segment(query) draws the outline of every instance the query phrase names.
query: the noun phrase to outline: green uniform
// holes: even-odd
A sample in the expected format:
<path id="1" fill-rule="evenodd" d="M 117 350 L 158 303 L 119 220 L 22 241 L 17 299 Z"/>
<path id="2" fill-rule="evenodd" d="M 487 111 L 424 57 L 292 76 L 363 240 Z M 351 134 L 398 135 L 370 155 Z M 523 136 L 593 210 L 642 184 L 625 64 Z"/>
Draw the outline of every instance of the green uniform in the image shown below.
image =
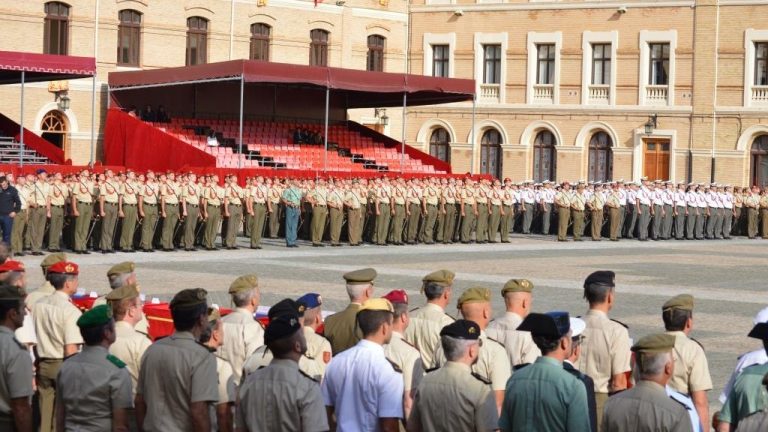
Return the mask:
<path id="1" fill-rule="evenodd" d="M 260 247 L 260 243 L 264 232 L 264 229 L 268 207 L 268 203 L 267 202 L 269 190 L 264 184 L 258 184 L 253 187 L 251 193 L 251 202 L 253 214 L 251 218 L 250 235 L 250 247 Z"/>
<path id="2" fill-rule="evenodd" d="M 269 191 L 269 200 L 271 203 L 271 210 L 269 213 L 269 231 L 270 238 L 277 238 L 280 226 L 280 221 L 282 217 L 283 210 L 281 206 L 280 199 L 282 195 L 282 191 L 279 185 L 273 185 Z"/>
<path id="3" fill-rule="evenodd" d="M 209 249 L 215 249 L 215 240 L 218 233 L 221 220 L 221 207 L 224 194 L 224 189 L 219 186 L 214 184 L 209 186 L 204 193 L 204 197 L 206 201 L 206 210 L 207 218 L 205 224 L 205 233 L 203 245 Z"/>
<path id="4" fill-rule="evenodd" d="M 140 190 L 140 194 L 143 216 L 141 238 L 141 242 L 140 246 L 144 251 L 149 251 L 155 249 L 153 244 L 155 232 L 158 222 L 159 215 L 158 211 L 159 187 L 155 182 L 147 182 Z"/>
<path id="5" fill-rule="evenodd" d="M 463 213 L 461 217 L 461 241 L 464 243 L 469 243 L 472 239 L 472 232 L 476 217 L 475 210 L 475 193 L 470 189 L 465 187 L 465 188 L 461 190 L 460 195 L 462 202 L 460 205 L 463 205 Z"/>
<path id="6" fill-rule="evenodd" d="M 33 379 L 33 368 L 29 353 L 25 346 L 16 339 L 12 330 L 4 326 L 0 326 L 0 430 L 7 431 L 14 431 L 14 421 L 10 404 L 12 399 L 31 397 L 34 392 L 32 387 Z"/>
<path id="7" fill-rule="evenodd" d="M 198 223 L 200 207 L 200 201 L 202 193 L 202 189 L 198 184 L 190 183 L 183 187 L 182 196 L 186 210 L 186 214 L 184 224 L 184 234 L 182 242 L 185 249 L 189 250 L 194 248 L 196 229 Z"/>
<path id="8" fill-rule="evenodd" d="M 357 303 L 350 303 L 345 309 L 326 318 L 324 326 L 324 336 L 330 341 L 334 357 L 341 352 L 355 345 L 360 339 L 359 331 L 357 331 L 356 317 L 357 313 L 360 309 L 361 305 Z"/>
<path id="9" fill-rule="evenodd" d="M 453 242 L 456 229 L 457 213 L 457 194 L 455 186 L 451 185 L 442 190 L 442 198 L 444 202 L 445 212 L 445 224 L 443 232 L 443 243 L 451 243 Z"/>
<path id="10" fill-rule="evenodd" d="M 31 241 L 31 248 L 33 253 L 41 251 L 45 229 L 47 214 L 47 205 L 50 193 L 50 185 L 39 181 L 34 182 L 29 206 L 28 229 L 30 233 Z"/>
<path id="11" fill-rule="evenodd" d="M 114 179 L 108 179 L 105 183 L 100 186 L 99 195 L 100 199 L 104 199 L 103 207 L 104 215 L 102 218 L 100 248 L 104 252 L 114 250 L 114 238 L 118 215 L 119 188 L 115 183 Z"/>
<path id="12" fill-rule="evenodd" d="M 232 248 L 236 247 L 236 241 L 242 220 L 242 201 L 243 191 L 237 184 L 232 184 L 226 188 L 226 195 L 228 203 L 227 209 L 229 216 L 227 222 L 226 238 L 224 244 L 227 248 Z"/>
<path id="13" fill-rule="evenodd" d="M 573 236 L 575 241 L 581 240 L 581 236 L 583 235 L 585 223 L 585 214 L 584 216 L 586 198 L 583 194 L 575 193 L 571 202 L 571 206 L 573 222 Z"/>
<path id="14" fill-rule="evenodd" d="M 87 248 L 88 233 L 93 213 L 93 184 L 88 180 L 80 180 L 73 185 L 72 195 L 79 215 L 76 217 L 73 249 L 77 252 L 85 251 Z"/>
<path id="15" fill-rule="evenodd" d="M 385 245 L 387 242 L 387 237 L 389 229 L 391 213 L 391 206 L 390 201 L 391 197 L 390 188 L 385 185 L 381 185 L 376 194 L 376 198 L 379 208 L 379 213 L 376 217 L 376 243 L 380 245 Z"/>
<path id="16" fill-rule="evenodd" d="M 435 185 L 429 185 L 424 188 L 423 195 L 424 204 L 426 209 L 426 213 L 423 228 L 423 235 L 421 239 L 423 243 L 432 243 L 435 236 L 433 236 L 437 219 L 438 208 L 440 197 L 440 191 Z"/>
<path id="17" fill-rule="evenodd" d="M 161 239 L 162 248 L 167 250 L 175 248 L 174 240 L 176 227 L 179 222 L 179 203 L 181 192 L 179 185 L 172 181 L 168 181 L 162 186 L 161 190 L 164 203 L 165 215 L 163 222 L 162 235 Z"/>
<path id="18" fill-rule="evenodd" d="M 311 240 L 314 246 L 322 244 L 326 221 L 328 215 L 327 200 L 328 191 L 323 187 L 317 187 L 310 193 L 313 201 L 311 227 Z"/>
<path id="19" fill-rule="evenodd" d="M 330 224 L 329 229 L 330 240 L 332 245 L 339 245 L 344 214 L 343 207 L 343 201 L 344 193 L 338 189 L 329 192 L 327 198 L 327 202 L 330 208 L 329 211 Z"/>
<path id="20" fill-rule="evenodd" d="M 348 237 L 350 245 L 357 245 L 361 242 L 362 224 L 363 218 L 362 213 L 365 209 L 365 205 L 361 202 L 361 194 L 364 200 L 364 194 L 359 189 L 354 189 L 346 191 L 344 198 L 344 203 L 347 208 L 347 217 Z"/>
<path id="21" fill-rule="evenodd" d="M 768 372 L 768 364 L 763 364 L 759 365 L 755 365 L 745 368 L 737 379 L 719 415 L 719 421 L 730 423 L 732 428 L 738 429 L 740 421 L 751 414 L 762 410 L 768 407 L 768 392 L 762 382 L 763 378 Z"/>
<path id="22" fill-rule="evenodd" d="M 50 220 L 48 236 L 48 249 L 52 251 L 57 251 L 61 249 L 61 240 L 64 222 L 65 213 L 64 208 L 66 204 L 66 200 L 69 196 L 69 190 L 64 184 L 55 182 L 51 185 L 50 206 Z"/>
<path id="23" fill-rule="evenodd" d="M 476 238 L 477 242 L 486 242 L 489 240 L 488 225 L 489 219 L 488 196 L 488 190 L 484 187 L 480 187 L 475 193 L 477 206 L 476 227 Z"/>
<path id="24" fill-rule="evenodd" d="M 567 240 L 567 232 L 570 220 L 571 210 L 570 211 L 571 201 L 571 195 L 568 191 L 562 190 L 556 196 L 556 204 L 558 211 L 558 240 L 563 241 Z"/>
<path id="25" fill-rule="evenodd" d="M 645 431 L 656 431 L 687 432 L 693 430 L 690 417 L 684 405 L 668 396 L 663 386 L 651 381 L 640 381 L 635 387 L 617 394 L 610 398 L 606 404 L 603 419 L 602 431 L 640 432 Z"/>

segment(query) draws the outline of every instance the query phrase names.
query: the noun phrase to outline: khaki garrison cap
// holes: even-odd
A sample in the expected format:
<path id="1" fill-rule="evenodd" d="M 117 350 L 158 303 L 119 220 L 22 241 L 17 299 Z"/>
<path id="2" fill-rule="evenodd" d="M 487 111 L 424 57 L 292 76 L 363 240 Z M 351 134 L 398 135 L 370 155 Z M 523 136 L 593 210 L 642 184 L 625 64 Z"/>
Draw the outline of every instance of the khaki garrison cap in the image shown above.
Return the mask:
<path id="1" fill-rule="evenodd" d="M 664 303 L 662 307 L 662 311 L 672 310 L 674 309 L 692 311 L 694 307 L 694 296 L 687 294 L 682 294 L 677 296 L 676 296 Z"/>
<path id="2" fill-rule="evenodd" d="M 113 266 L 109 269 L 107 273 L 107 277 L 111 279 L 112 277 L 120 275 L 125 274 L 131 273 L 135 271 L 135 262 L 125 261 L 127 262 L 122 262 Z"/>
<path id="3" fill-rule="evenodd" d="M 663 333 L 658 333 L 646 336 L 640 339 L 631 349 L 633 352 L 648 353 L 658 353 L 669 352 L 674 348 L 676 339 L 674 335 Z"/>
<path id="4" fill-rule="evenodd" d="M 186 289 L 179 292 L 174 296 L 170 303 L 170 309 L 178 308 L 189 308 L 203 304 L 207 304 L 207 291 L 201 288 L 196 288 L 192 289 Z"/>
<path id="5" fill-rule="evenodd" d="M 64 261 L 68 260 L 66 254 L 62 252 L 53 253 L 46 256 L 40 264 L 41 268 L 45 271 L 52 265 L 58 262 Z"/>
<path id="6" fill-rule="evenodd" d="M 503 287 L 501 292 L 503 297 L 508 293 L 524 292 L 531 293 L 534 286 L 529 280 L 525 279 L 511 279 Z"/>
<path id="7" fill-rule="evenodd" d="M 247 274 L 239 277 L 232 282 L 227 293 L 231 294 L 235 294 L 253 289 L 258 287 L 258 277 L 254 274 Z"/>
<path id="8" fill-rule="evenodd" d="M 127 299 L 135 298 L 139 296 L 139 288 L 137 284 L 129 284 L 122 287 L 113 290 L 105 297 L 107 301 L 117 301 Z"/>
<path id="9" fill-rule="evenodd" d="M 423 277 L 422 282 L 426 283 L 430 282 L 447 286 L 452 285 L 455 277 L 455 273 L 449 270 L 438 270 L 427 275 Z"/>
<path id="10" fill-rule="evenodd" d="M 368 284 L 373 282 L 377 275 L 376 269 L 371 268 L 362 269 L 345 273 L 343 276 L 347 284 L 352 285 Z"/>
<path id="11" fill-rule="evenodd" d="M 208 309 L 208 323 L 213 322 L 218 320 L 222 317 L 218 308 L 210 307 Z"/>
<path id="12" fill-rule="evenodd" d="M 0 288 L 0 300 L 23 300 L 27 294 L 24 288 L 11 285 L 2 285 Z"/>
<path id="13" fill-rule="evenodd" d="M 382 298 L 376 298 L 367 300 L 363 303 L 359 312 L 368 311 L 386 311 L 394 313 L 394 309 L 390 301 L 386 299 Z"/>
<path id="14" fill-rule="evenodd" d="M 472 287 L 463 292 L 457 302 L 457 308 L 461 308 L 462 305 L 472 303 L 477 303 L 490 302 L 490 297 L 491 293 L 490 289 L 483 287 Z"/>

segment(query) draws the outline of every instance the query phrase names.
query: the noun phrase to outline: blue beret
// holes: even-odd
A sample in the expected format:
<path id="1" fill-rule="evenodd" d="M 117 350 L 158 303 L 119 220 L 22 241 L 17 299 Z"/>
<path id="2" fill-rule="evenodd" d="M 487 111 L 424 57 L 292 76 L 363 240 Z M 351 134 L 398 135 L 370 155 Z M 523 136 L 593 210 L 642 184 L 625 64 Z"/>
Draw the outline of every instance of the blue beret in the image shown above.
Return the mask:
<path id="1" fill-rule="evenodd" d="M 321 295 L 316 293 L 308 293 L 297 299 L 297 302 L 301 303 L 308 309 L 312 309 L 321 306 L 323 303 Z"/>

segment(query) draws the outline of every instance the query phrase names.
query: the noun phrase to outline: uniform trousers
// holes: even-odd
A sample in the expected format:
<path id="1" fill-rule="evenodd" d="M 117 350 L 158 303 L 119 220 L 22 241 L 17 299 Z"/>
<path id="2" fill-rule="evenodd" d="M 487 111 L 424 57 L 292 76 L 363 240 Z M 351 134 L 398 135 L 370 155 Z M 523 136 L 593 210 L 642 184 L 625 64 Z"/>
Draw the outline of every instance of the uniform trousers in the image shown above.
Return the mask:
<path id="1" fill-rule="evenodd" d="M 347 208 L 347 226 L 348 238 L 350 245 L 358 245 L 361 241 L 360 237 L 361 229 L 361 208 Z"/>
<path id="2" fill-rule="evenodd" d="M 761 234 L 763 239 L 768 239 L 768 208 L 760 208 L 761 227 L 762 231 Z"/>
<path id="3" fill-rule="evenodd" d="M 710 208 L 710 215 L 707 220 L 706 229 L 706 238 L 714 238 L 718 237 L 717 228 L 719 224 L 720 218 L 720 208 Z"/>
<path id="4" fill-rule="evenodd" d="M 45 229 L 47 214 L 47 208 L 44 206 L 38 206 L 29 209 L 30 214 L 29 221 L 29 229 L 31 236 L 31 248 L 33 252 L 41 252 Z M 10 242 L 11 226 L 9 223 L 8 232 L 3 228 L 3 241 Z"/>
<path id="5" fill-rule="evenodd" d="M 376 243 L 380 245 L 385 245 L 387 242 L 387 236 L 388 234 L 391 216 L 391 210 L 390 203 L 380 203 L 379 205 L 380 211 L 378 215 L 376 215 L 376 224 L 375 228 L 376 236 Z"/>
<path id="6" fill-rule="evenodd" d="M 552 204 L 548 203 L 543 203 L 543 209 L 541 214 L 542 230 L 542 235 L 549 235 L 550 228 L 551 216 Z"/>
<path id="7" fill-rule="evenodd" d="M 329 209 L 330 222 L 329 231 L 330 239 L 332 244 L 339 244 L 343 222 L 343 208 L 337 208 L 333 207 Z"/>
<path id="8" fill-rule="evenodd" d="M 48 237 L 48 250 L 61 250 L 61 240 L 65 214 L 63 205 L 51 205 L 50 210 L 51 215 L 50 219 Z"/>
<path id="9" fill-rule="evenodd" d="M 491 205 L 491 209 L 489 217 L 488 234 L 488 240 L 493 243 L 497 242 L 496 238 L 499 230 L 501 219 L 501 205 Z"/>
<path id="10" fill-rule="evenodd" d="M 253 214 L 250 219 L 251 224 L 249 228 L 250 238 L 250 247 L 259 247 L 264 231 L 267 212 L 267 207 L 266 203 L 252 203 Z"/>
<path id="11" fill-rule="evenodd" d="M 220 205 L 207 205 L 206 211 L 207 215 L 207 218 L 205 222 L 205 234 L 203 243 L 204 247 L 211 249 L 215 248 L 215 240 L 218 233 L 219 227 L 221 220 L 221 214 Z"/>
<path id="12" fill-rule="evenodd" d="M 74 247 L 72 248 L 76 251 L 85 251 L 87 247 L 88 233 L 93 213 L 93 207 L 92 203 L 81 202 L 77 202 L 76 206 L 78 211 L 79 215 L 76 219 L 75 224 Z"/>
<path id="13" fill-rule="evenodd" d="M 609 396 L 607 393 L 597 393 L 596 391 L 595 396 L 596 409 L 597 417 L 597 430 L 600 430 L 602 422 L 605 404 L 607 403 Z"/>
<path id="14" fill-rule="evenodd" d="M 27 225 L 27 221 L 29 216 L 27 209 L 22 209 L 16 214 L 11 231 L 10 244 L 12 253 L 17 254 L 23 252 L 24 243 L 23 242 L 24 231 Z"/>
<path id="15" fill-rule="evenodd" d="M 584 210 L 578 210 L 572 209 L 573 227 L 573 234 L 574 240 L 580 240 L 583 234 L 584 228 Z"/>
<path id="16" fill-rule="evenodd" d="M 114 249 L 114 237 L 118 216 L 118 207 L 117 203 L 104 202 L 104 211 L 105 215 L 102 219 L 101 231 L 100 248 L 103 251 L 110 251 Z"/>
<path id="17" fill-rule="evenodd" d="M 453 203 L 445 203 L 445 224 L 443 232 L 443 243 L 451 243 L 454 241 L 456 229 L 457 217 L 457 204 Z"/>
<path id="18" fill-rule="evenodd" d="M 328 211 L 327 206 L 313 206 L 312 212 L 311 231 L 311 240 L 313 244 L 318 244 L 322 243 Z"/>
<path id="19" fill-rule="evenodd" d="M 677 216 L 675 216 L 675 238 L 679 240 L 683 239 L 685 236 L 685 227 L 686 215 L 685 217 L 686 207 L 684 206 L 676 206 L 675 209 L 677 213 Z"/>
<path id="20" fill-rule="evenodd" d="M 664 207 L 658 204 L 653 205 L 652 227 L 651 238 L 655 240 L 663 237 L 662 226 L 662 221 L 664 217 L 663 211 Z"/>
<path id="21" fill-rule="evenodd" d="M 662 226 L 661 228 L 662 238 L 667 239 L 671 238 L 672 233 L 673 221 L 673 206 L 666 204 L 663 206 L 664 210 L 664 215 L 662 219 Z"/>
<path id="22" fill-rule="evenodd" d="M 598 209 L 596 210 L 592 210 L 591 215 L 592 216 L 591 221 L 591 234 L 593 240 L 600 240 L 602 231 L 603 223 L 603 215 L 604 217 L 603 209 Z"/>
<path id="23" fill-rule="evenodd" d="M 123 216 L 120 241 L 120 248 L 125 251 L 128 250 L 133 250 L 134 246 L 134 237 L 137 220 L 137 208 L 136 204 L 122 204 Z"/>
<path id="24" fill-rule="evenodd" d="M 153 242 L 156 229 L 158 222 L 158 209 L 156 204 L 150 204 L 144 203 L 142 207 L 144 214 L 142 225 L 142 231 L 140 247 L 144 250 L 153 250 L 154 248 Z"/>
<path id="25" fill-rule="evenodd" d="M 689 240 L 693 240 L 695 237 L 695 229 L 699 212 L 698 207 L 689 206 L 687 207 L 688 213 L 686 220 L 686 238 Z"/>
<path id="26" fill-rule="evenodd" d="M 523 214 L 523 225 L 522 230 L 523 234 L 530 234 L 530 230 L 533 218 L 533 212 L 534 208 L 533 204 L 525 203 L 524 208 L 525 210 Z"/>
<path id="27" fill-rule="evenodd" d="M 162 230 L 161 243 L 163 249 L 175 249 L 174 240 L 176 227 L 179 222 L 179 205 L 175 203 L 171 204 L 167 203 L 165 205 L 165 216 L 163 220 Z"/>
<path id="28" fill-rule="evenodd" d="M 502 209 L 504 213 L 500 219 L 500 224 L 501 242 L 509 242 L 509 235 L 512 228 L 512 223 L 514 219 L 514 206 L 506 205 L 502 205 Z"/>
<path id="29" fill-rule="evenodd" d="M 610 228 L 609 233 L 611 240 L 616 241 L 619 237 L 621 233 L 620 226 L 622 208 L 618 207 L 609 207 Z"/>
<path id="30" fill-rule="evenodd" d="M 627 209 L 626 218 L 627 222 L 625 223 L 626 227 L 626 231 L 625 236 L 630 239 L 632 239 L 635 237 L 635 233 L 637 222 L 638 217 L 637 210 L 637 204 L 633 203 L 627 203 Z"/>
<path id="31" fill-rule="evenodd" d="M 183 245 L 185 249 L 193 249 L 195 244 L 195 238 L 199 215 L 199 206 L 186 203 L 187 215 L 184 224 L 184 228 Z"/>
<path id="32" fill-rule="evenodd" d="M 409 213 L 408 218 L 408 223 L 405 241 L 409 243 L 413 243 L 417 241 L 417 236 L 419 232 L 419 221 L 421 213 L 421 207 L 420 203 L 409 203 L 408 206 Z"/>
<path id="33" fill-rule="evenodd" d="M 698 216 L 697 214 L 695 229 L 695 238 L 699 239 L 704 237 L 704 230 L 705 224 L 707 220 L 707 212 L 708 212 L 707 208 L 699 207 Z"/>
<path id="34" fill-rule="evenodd" d="M 403 243 L 403 232 L 405 223 L 406 215 L 405 208 L 405 204 L 397 204 L 397 202 L 394 206 L 394 213 L 391 219 L 391 229 L 388 236 L 389 243 L 398 244 Z"/>
<path id="35" fill-rule="evenodd" d="M 567 233 L 570 220 L 571 214 L 570 208 L 565 206 L 558 206 L 558 240 L 563 241 L 567 240 Z"/>
<path id="36" fill-rule="evenodd" d="M 55 424 L 55 401 L 57 377 L 60 368 L 63 362 L 61 359 L 40 359 L 37 372 L 37 384 L 39 396 L 39 406 L 41 418 L 40 432 L 50 432 L 54 430 Z"/>
<path id="37" fill-rule="evenodd" d="M 299 207 L 286 206 L 285 211 L 285 233 L 286 245 L 289 246 L 295 245 L 297 240 L 297 236 L 299 217 L 301 211 Z"/>
<path id="38" fill-rule="evenodd" d="M 758 224 L 759 210 L 755 208 L 749 207 L 747 209 L 747 234 L 749 238 L 755 238 L 758 233 Z"/>
<path id="39" fill-rule="evenodd" d="M 640 214 L 637 215 L 637 219 L 638 227 L 637 229 L 638 239 L 642 240 L 646 240 L 648 237 L 648 231 L 650 219 L 650 205 L 640 204 Z"/>
<path id="40" fill-rule="evenodd" d="M 280 226 L 280 222 L 282 215 L 283 211 L 282 206 L 279 202 L 272 202 L 272 212 L 269 213 L 269 220 L 270 238 L 277 238 L 279 231 Z"/>
<path id="41" fill-rule="evenodd" d="M 627 207 L 626 205 L 622 205 L 620 206 L 619 227 L 619 237 L 623 236 L 625 221 L 627 216 L 626 211 L 627 213 Z"/>
<path id="42" fill-rule="evenodd" d="M 721 230 L 723 238 L 727 239 L 731 239 L 731 234 L 733 223 L 734 218 L 734 214 L 733 209 L 723 208 L 721 218 L 722 230 Z"/>
<path id="43" fill-rule="evenodd" d="M 434 243 L 434 236 L 435 226 L 437 219 L 438 208 L 437 205 L 427 204 L 426 208 L 426 212 L 423 233 L 422 238 L 422 242 L 427 243 Z"/>
<path id="44" fill-rule="evenodd" d="M 437 213 L 437 217 L 435 233 L 435 241 L 440 243 L 444 242 L 445 222 L 445 214 L 438 206 L 436 213 Z"/>
<path id="45" fill-rule="evenodd" d="M 488 215 L 489 217 L 488 207 L 487 203 L 478 203 L 477 205 L 478 213 L 476 217 L 476 240 L 479 242 L 483 242 L 488 241 Z"/>
<path id="46" fill-rule="evenodd" d="M 236 247 L 237 242 L 236 241 L 242 219 L 242 205 L 236 204 L 228 204 L 228 210 L 229 216 L 227 222 L 227 230 L 226 234 L 225 247 Z"/>
<path id="47" fill-rule="evenodd" d="M 464 204 L 462 219 L 461 224 L 461 241 L 464 243 L 470 242 L 472 239 L 472 232 L 475 221 L 476 216 L 474 212 L 473 205 L 469 204 Z"/>
<path id="48" fill-rule="evenodd" d="M 732 233 L 735 235 L 743 235 L 743 229 L 744 225 L 743 220 L 745 212 L 743 211 L 743 207 L 734 207 L 734 213 L 732 223 Z"/>

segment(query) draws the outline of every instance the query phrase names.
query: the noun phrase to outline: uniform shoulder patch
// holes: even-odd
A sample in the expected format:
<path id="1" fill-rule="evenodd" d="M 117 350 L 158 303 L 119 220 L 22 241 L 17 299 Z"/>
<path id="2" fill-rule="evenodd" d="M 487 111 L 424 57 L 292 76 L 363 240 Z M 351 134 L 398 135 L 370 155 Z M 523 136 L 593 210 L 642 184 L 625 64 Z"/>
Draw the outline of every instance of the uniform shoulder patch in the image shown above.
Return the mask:
<path id="1" fill-rule="evenodd" d="M 487 385 L 491 385 L 491 381 L 487 379 L 479 374 L 475 372 L 471 372 L 473 373 L 471 374 L 473 377 Z"/>
<path id="2" fill-rule="evenodd" d="M 626 328 L 627 329 L 629 329 L 628 325 L 627 325 L 620 321 L 613 319 L 609 319 L 612 321 Z"/>
<path id="3" fill-rule="evenodd" d="M 299 370 L 300 374 L 310 380 L 315 382 L 319 384 L 320 382 L 320 381 L 308 374 L 301 370 Z"/>
<path id="4" fill-rule="evenodd" d="M 109 354 L 106 358 L 111 363 L 120 369 L 124 368 L 126 367 L 126 363 L 125 363 L 114 355 Z"/>
<path id="5" fill-rule="evenodd" d="M 402 369 L 394 362 L 388 359 L 387 360 L 391 365 L 393 367 L 394 371 L 398 373 L 402 373 Z"/>
<path id="6" fill-rule="evenodd" d="M 425 373 L 430 373 L 440 369 L 440 367 L 438 366 L 431 368 L 425 370 Z"/>
<path id="7" fill-rule="evenodd" d="M 705 351 L 705 349 L 701 342 L 700 343 L 697 339 L 690 337 L 689 336 L 690 340 L 691 340 L 697 344 Z"/>

